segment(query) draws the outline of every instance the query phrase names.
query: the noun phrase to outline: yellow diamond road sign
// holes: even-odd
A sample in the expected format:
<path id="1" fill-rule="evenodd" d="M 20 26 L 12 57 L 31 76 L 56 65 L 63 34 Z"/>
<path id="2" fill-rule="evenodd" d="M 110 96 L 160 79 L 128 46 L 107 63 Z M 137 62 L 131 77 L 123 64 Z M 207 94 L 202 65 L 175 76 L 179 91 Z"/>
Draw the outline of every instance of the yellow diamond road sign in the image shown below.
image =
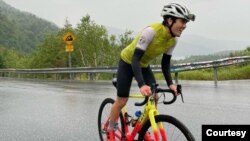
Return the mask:
<path id="1" fill-rule="evenodd" d="M 70 32 L 66 32 L 63 37 L 63 39 L 67 45 L 72 45 L 73 42 L 76 38 L 74 34 Z"/>

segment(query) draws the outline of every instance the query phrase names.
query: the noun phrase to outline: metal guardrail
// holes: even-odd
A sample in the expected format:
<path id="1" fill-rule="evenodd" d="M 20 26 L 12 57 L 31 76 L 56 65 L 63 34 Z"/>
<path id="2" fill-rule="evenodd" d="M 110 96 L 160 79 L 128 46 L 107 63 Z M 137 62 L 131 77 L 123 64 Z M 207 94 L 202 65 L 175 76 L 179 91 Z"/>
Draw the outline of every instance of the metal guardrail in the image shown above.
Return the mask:
<path id="1" fill-rule="evenodd" d="M 175 80 L 177 84 L 178 82 L 178 72 L 188 71 L 202 69 L 213 68 L 214 72 L 214 80 L 215 86 L 217 86 L 218 76 L 217 70 L 219 67 L 223 67 L 227 66 L 232 65 L 243 63 L 250 62 L 250 56 L 241 56 L 239 57 L 233 57 L 220 59 L 212 61 L 195 62 L 191 63 L 175 64 L 171 67 L 171 72 L 174 72 L 175 74 Z M 156 65 L 158 66 L 154 68 L 158 68 L 158 69 L 154 71 L 158 71 L 157 72 L 161 71 L 159 65 Z"/>
<path id="2" fill-rule="evenodd" d="M 51 74 L 55 73 L 59 74 L 60 73 L 115 73 L 117 69 L 117 67 L 78 67 L 76 68 L 51 68 L 33 69 L 0 69 L 0 73 L 3 72 L 9 72 L 23 74 L 36 74 L 53 73 Z"/>
<path id="3" fill-rule="evenodd" d="M 0 76 L 5 77 L 9 77 L 14 76 L 11 74 L 19 74 L 17 75 L 24 74 L 62 74 L 83 73 L 89 73 L 90 75 L 94 73 L 108 73 L 115 74 L 117 70 L 117 67 L 78 67 L 76 68 L 53 68 L 33 69 L 0 69 Z M 241 63 L 250 62 L 250 56 L 242 56 L 240 57 L 235 57 L 227 58 L 211 61 L 195 62 L 191 63 L 175 64 L 171 66 L 171 72 L 175 73 L 176 80 L 178 83 L 178 72 L 195 70 L 199 69 L 214 68 L 214 79 L 216 86 L 217 84 L 217 68 Z M 152 71 L 155 72 L 161 72 L 161 66 L 159 65 L 151 65 Z"/>
<path id="4" fill-rule="evenodd" d="M 195 62 L 191 63 L 174 64 L 171 68 L 171 72 L 177 72 L 188 71 L 200 69 L 213 68 L 223 67 L 226 66 L 233 65 L 241 63 L 250 62 L 250 56 L 242 56 L 240 57 L 233 57 L 220 59 L 212 61 Z M 155 69 L 156 72 L 161 71 L 161 66 L 159 65 L 155 65 L 157 66 L 150 66 Z"/>

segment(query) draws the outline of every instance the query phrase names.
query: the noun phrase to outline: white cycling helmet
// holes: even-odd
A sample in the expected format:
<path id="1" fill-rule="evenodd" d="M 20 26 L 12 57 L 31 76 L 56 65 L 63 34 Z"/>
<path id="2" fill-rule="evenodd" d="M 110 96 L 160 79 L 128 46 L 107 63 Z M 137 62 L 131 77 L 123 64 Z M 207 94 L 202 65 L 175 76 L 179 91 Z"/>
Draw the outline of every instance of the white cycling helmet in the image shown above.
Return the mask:
<path id="1" fill-rule="evenodd" d="M 190 12 L 185 6 L 175 3 L 171 3 L 169 4 L 164 6 L 163 11 L 162 9 L 161 15 L 162 17 L 167 16 L 173 16 L 173 17 L 186 19 L 188 21 L 192 20 L 193 22 L 195 19 L 195 15 L 190 13 Z"/>

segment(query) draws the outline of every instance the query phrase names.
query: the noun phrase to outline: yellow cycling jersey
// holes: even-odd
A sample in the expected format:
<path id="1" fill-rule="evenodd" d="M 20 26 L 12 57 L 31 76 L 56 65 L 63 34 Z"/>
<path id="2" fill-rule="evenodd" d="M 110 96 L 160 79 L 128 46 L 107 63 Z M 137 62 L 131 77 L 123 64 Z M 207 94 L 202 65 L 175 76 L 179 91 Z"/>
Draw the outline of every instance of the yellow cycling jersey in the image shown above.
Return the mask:
<path id="1" fill-rule="evenodd" d="M 145 51 L 145 52 L 140 61 L 140 66 L 143 67 L 147 67 L 152 60 L 158 56 L 164 53 L 169 49 L 176 43 L 176 39 L 170 35 L 169 31 L 167 30 L 165 26 L 160 23 L 155 23 L 148 26 L 154 28 L 155 34 L 152 41 L 150 43 Z M 121 59 L 126 62 L 126 63 L 131 64 L 133 55 L 137 44 L 140 38 L 141 34 L 141 33 L 133 40 L 134 41 L 121 51 Z"/>

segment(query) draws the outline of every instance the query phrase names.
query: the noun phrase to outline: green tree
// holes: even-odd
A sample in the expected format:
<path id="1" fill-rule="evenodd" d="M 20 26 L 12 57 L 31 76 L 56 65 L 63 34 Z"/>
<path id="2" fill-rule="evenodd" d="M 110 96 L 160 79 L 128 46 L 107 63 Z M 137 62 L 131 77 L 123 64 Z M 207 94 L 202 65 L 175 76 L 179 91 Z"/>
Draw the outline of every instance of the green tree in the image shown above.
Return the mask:
<path id="1" fill-rule="evenodd" d="M 132 42 L 134 38 L 131 36 L 133 32 L 129 30 L 125 31 L 125 33 L 119 36 L 119 38 L 120 44 L 119 44 L 121 48 L 124 48 Z"/>
<path id="2" fill-rule="evenodd" d="M 250 45 L 249 48 L 248 46 L 246 50 L 249 52 L 250 52 Z"/>
<path id="3" fill-rule="evenodd" d="M 66 65 L 66 55 L 64 51 L 64 46 L 65 46 L 62 39 L 62 35 L 59 33 L 56 35 L 47 35 L 45 38 L 44 42 L 37 46 L 37 48 L 36 52 L 32 54 L 30 64 L 30 68 L 48 68 L 61 67 L 65 67 Z"/>
<path id="4" fill-rule="evenodd" d="M 10 49 L 0 48 L 0 68 L 24 68 L 27 66 L 24 64 L 28 63 L 24 61 L 26 61 L 26 57 L 21 53 L 18 51 L 14 49 Z"/>
<path id="5" fill-rule="evenodd" d="M 4 48 L 1 48 L 0 46 L 0 69 L 3 68 L 5 68 L 5 62 L 3 54 Z"/>
<path id="6" fill-rule="evenodd" d="M 91 20 L 89 15 L 87 15 L 81 19 L 81 23 L 79 24 L 75 30 L 75 31 L 77 38 L 75 45 L 74 59 L 79 59 L 82 61 L 75 62 L 77 66 L 84 66 L 93 67 L 106 65 L 110 65 L 111 60 L 113 61 L 112 57 L 114 57 L 108 53 L 112 52 L 111 43 L 110 45 L 109 39 L 106 28 L 104 26 L 98 25 L 93 21 Z"/>

